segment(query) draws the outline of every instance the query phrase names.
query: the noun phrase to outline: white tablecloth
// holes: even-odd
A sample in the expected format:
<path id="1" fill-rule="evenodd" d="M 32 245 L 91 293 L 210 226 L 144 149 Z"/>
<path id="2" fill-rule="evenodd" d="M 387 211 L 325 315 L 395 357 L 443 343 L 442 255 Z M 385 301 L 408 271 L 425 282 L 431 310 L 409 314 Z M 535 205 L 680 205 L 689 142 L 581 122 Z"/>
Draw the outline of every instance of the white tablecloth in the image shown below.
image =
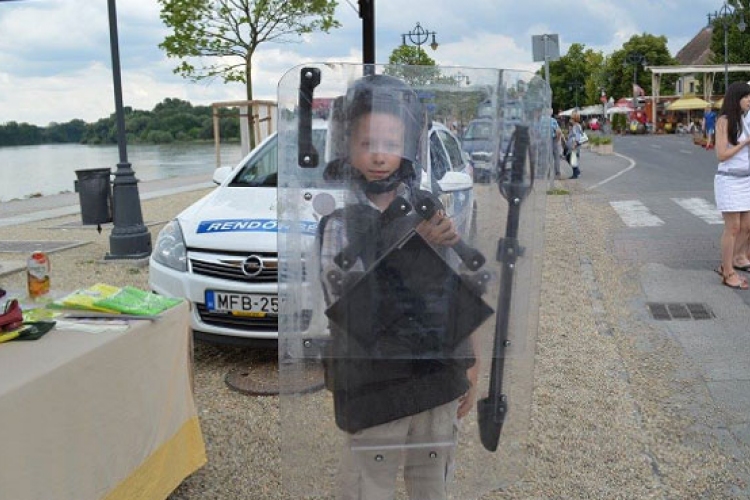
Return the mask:
<path id="1" fill-rule="evenodd" d="M 93 332 L 55 329 L 36 341 L 14 341 L 0 344 L 0 499 L 16 500 L 163 499 L 186 477 L 205 463 L 205 449 L 194 405 L 190 380 L 191 343 L 189 335 L 187 304 L 182 304 L 168 311 L 157 321 L 135 321 L 125 332 Z"/>

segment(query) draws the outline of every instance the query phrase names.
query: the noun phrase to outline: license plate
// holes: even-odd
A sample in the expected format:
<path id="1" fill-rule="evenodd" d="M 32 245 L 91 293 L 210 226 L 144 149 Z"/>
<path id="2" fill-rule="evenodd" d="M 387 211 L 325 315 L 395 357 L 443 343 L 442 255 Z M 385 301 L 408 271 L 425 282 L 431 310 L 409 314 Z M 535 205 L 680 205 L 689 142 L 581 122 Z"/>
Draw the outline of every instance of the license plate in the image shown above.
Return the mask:
<path id="1" fill-rule="evenodd" d="M 207 290 L 205 293 L 205 300 L 206 306 L 209 311 L 222 312 L 227 312 L 237 315 L 259 316 L 272 315 L 278 315 L 278 295 L 238 293 Z"/>

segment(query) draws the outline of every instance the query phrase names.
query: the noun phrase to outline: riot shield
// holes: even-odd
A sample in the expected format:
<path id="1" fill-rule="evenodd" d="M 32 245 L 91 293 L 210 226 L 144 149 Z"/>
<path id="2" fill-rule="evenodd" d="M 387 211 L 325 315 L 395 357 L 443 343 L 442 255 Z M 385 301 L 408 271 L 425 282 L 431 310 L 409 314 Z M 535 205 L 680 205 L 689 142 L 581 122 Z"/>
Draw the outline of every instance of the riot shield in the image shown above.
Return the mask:
<path id="1" fill-rule="evenodd" d="M 279 341 L 283 482 L 293 497 L 355 498 L 470 499 L 518 480 L 524 469 L 531 400 L 543 243 L 544 208 L 550 161 L 550 92 L 545 82 L 531 73 L 509 70 L 436 67 L 370 66 L 331 63 L 292 68 L 279 83 L 279 264 L 280 322 Z M 326 388 L 316 391 L 299 390 L 303 378 L 318 372 L 321 365 Z M 325 148 L 312 138 L 325 134 Z"/>

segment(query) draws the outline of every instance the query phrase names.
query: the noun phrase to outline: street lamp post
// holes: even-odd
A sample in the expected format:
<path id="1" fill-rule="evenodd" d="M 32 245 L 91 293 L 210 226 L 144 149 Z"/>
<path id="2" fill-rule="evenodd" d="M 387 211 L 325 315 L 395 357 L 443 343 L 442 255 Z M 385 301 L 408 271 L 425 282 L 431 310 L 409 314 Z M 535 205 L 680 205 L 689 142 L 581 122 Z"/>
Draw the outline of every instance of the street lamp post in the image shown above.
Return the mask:
<path id="1" fill-rule="evenodd" d="M 424 29 L 418 21 L 416 26 L 410 31 L 402 35 L 402 45 L 407 45 L 407 39 L 421 51 L 421 46 L 427 43 L 431 36 L 430 46 L 433 50 L 437 50 L 438 44 L 436 41 L 436 32 Z"/>
<path id="2" fill-rule="evenodd" d="M 110 253 L 106 255 L 105 259 L 137 259 L 147 257 L 151 252 L 151 236 L 143 222 L 140 200 L 135 175 L 127 158 L 124 112 L 122 97 L 116 10 L 115 0 L 108 0 L 110 39 L 112 62 L 119 160 L 113 183 L 113 229 L 110 236 Z"/>
<path id="3" fill-rule="evenodd" d="M 744 32 L 747 27 L 744 17 L 744 13 L 741 3 L 732 1 L 728 4 L 725 0 L 722 6 L 717 12 L 707 14 L 709 24 L 716 20 L 721 20 L 723 30 L 724 58 L 724 93 L 729 86 L 728 75 L 728 37 L 729 23 L 738 13 L 741 20 L 736 24 L 740 32 Z"/>
<path id="4" fill-rule="evenodd" d="M 581 82 L 577 80 L 572 80 L 574 81 L 569 82 L 568 87 L 569 91 L 574 91 L 575 107 L 578 108 L 578 90 L 581 88 L 582 84 Z"/>
<path id="5" fill-rule="evenodd" d="M 647 64 L 647 62 L 644 55 L 638 52 L 632 52 L 627 55 L 627 62 L 633 65 L 633 86 L 632 90 L 633 96 L 633 105 L 634 109 L 639 109 L 638 96 L 637 71 L 639 64 Z"/>

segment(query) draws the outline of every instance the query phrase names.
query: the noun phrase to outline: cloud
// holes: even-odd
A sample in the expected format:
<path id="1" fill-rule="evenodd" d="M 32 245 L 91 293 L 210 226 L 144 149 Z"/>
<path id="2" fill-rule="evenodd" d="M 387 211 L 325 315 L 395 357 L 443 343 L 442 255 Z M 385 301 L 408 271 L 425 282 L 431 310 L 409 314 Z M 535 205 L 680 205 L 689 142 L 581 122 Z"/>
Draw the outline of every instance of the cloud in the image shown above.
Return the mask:
<path id="1" fill-rule="evenodd" d="M 415 0 L 396 3 L 392 0 L 376 1 L 376 61 L 386 63 L 390 53 L 401 44 L 402 36 L 420 23 L 426 30 L 435 31 L 439 49 L 434 52 L 425 46 L 426 52 L 440 64 L 479 67 L 502 67 L 535 71 L 541 64 L 532 62 L 531 36 L 550 32 L 560 36 L 562 54 L 575 42 L 606 54 L 620 48 L 632 35 L 646 33 L 666 36 L 673 55 L 706 24 L 706 14 L 717 9 L 716 0 L 634 0 L 626 3 L 613 0 L 578 0 L 574 3 L 551 0 L 473 0 L 469 3 L 452 0 Z M 113 109 L 111 62 L 107 2 L 86 0 L 0 2 L 0 124 L 12 120 L 46 125 L 50 121 L 64 122 L 77 117 L 90 121 L 109 115 Z M 159 17 L 159 3 L 153 0 L 119 0 L 117 7 L 124 105 L 146 110 L 168 97 L 182 98 L 197 104 L 244 99 L 245 92 L 242 84 L 224 84 L 219 81 L 194 83 L 171 72 L 178 62 L 167 58 L 158 46 L 168 32 Z M 356 0 L 342 0 L 336 11 L 342 27 L 327 34 L 315 33 L 299 37 L 299 43 L 266 43 L 257 50 L 253 63 L 255 98 L 275 99 L 279 79 L 293 67 L 308 62 L 348 61 L 358 63 L 362 60 L 361 39 L 362 22 L 354 8 Z"/>

